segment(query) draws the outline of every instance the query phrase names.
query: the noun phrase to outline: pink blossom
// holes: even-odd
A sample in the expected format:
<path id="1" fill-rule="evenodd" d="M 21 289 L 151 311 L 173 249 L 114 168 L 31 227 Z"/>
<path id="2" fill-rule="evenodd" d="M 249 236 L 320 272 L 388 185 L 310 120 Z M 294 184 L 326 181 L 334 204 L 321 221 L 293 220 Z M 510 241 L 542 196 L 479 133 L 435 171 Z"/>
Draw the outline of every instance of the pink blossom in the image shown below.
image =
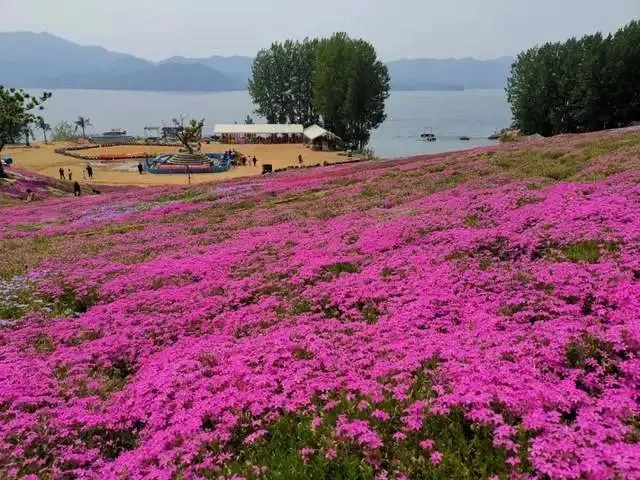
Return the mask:
<path id="1" fill-rule="evenodd" d="M 419 442 L 420 449 L 421 448 L 424 450 L 430 450 L 434 448 L 435 444 L 434 440 L 430 439 L 425 439 Z"/>
<path id="2" fill-rule="evenodd" d="M 430 457 L 430 460 L 433 465 L 439 465 L 441 462 L 443 457 L 442 453 L 436 451 L 432 453 Z"/>

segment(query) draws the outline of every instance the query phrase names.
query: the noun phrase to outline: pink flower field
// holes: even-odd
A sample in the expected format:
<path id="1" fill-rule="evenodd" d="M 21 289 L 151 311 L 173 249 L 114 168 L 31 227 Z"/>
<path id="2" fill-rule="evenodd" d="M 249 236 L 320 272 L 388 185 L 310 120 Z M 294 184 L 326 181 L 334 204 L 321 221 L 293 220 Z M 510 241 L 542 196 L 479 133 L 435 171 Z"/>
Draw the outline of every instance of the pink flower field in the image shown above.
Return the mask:
<path id="1" fill-rule="evenodd" d="M 640 479 L 640 132 L 632 130 L 582 136 L 569 136 L 448 155 L 285 172 L 262 178 L 185 188 L 123 189 L 92 196 L 54 197 L 2 207 L 0 217 L 0 479 L 533 479 Z"/>

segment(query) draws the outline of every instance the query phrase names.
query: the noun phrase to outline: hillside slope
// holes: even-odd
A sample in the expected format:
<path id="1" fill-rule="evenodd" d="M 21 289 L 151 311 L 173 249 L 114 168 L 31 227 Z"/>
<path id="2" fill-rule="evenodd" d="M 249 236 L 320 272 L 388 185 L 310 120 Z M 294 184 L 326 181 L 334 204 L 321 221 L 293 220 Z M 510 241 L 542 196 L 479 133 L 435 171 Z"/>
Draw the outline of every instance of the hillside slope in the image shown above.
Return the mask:
<path id="1" fill-rule="evenodd" d="M 518 143 L 455 154 L 286 172 L 260 178 L 188 188 L 128 189 L 98 196 L 56 199 L 4 208 L 0 215 L 0 440 L 0 476 L 81 476 L 85 478 L 394 478 L 465 479 L 486 478 L 640 478 L 640 256 L 640 130 L 630 130 Z"/>

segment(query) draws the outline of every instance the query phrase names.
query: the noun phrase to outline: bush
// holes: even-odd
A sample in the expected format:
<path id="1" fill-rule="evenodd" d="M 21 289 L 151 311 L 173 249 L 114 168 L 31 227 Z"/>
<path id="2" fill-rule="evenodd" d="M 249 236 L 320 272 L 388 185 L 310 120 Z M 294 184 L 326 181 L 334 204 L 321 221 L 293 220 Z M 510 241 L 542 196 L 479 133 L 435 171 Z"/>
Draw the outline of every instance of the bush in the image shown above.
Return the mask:
<path id="1" fill-rule="evenodd" d="M 52 141 L 68 141 L 77 139 L 78 137 L 75 127 L 70 123 L 65 121 L 61 121 L 54 127 L 52 137 Z"/>

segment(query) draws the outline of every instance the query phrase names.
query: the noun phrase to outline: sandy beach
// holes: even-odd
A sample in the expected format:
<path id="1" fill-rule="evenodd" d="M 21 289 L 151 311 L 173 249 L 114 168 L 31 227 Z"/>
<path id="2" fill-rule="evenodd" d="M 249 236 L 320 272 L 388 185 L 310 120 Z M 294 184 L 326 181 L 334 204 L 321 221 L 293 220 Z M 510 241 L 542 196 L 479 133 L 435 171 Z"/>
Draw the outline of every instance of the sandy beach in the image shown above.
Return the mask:
<path id="1" fill-rule="evenodd" d="M 2 157 L 13 157 L 14 166 L 55 178 L 59 176 L 59 168 L 72 169 L 73 179 L 88 183 L 117 185 L 174 185 L 187 183 L 186 174 L 154 174 L 144 173 L 140 175 L 137 170 L 138 160 L 118 161 L 88 161 L 58 154 L 53 150 L 71 144 L 59 143 L 38 143 L 31 147 L 6 147 L 2 152 Z M 203 183 L 232 178 L 260 175 L 262 170 L 262 164 L 272 164 L 274 169 L 298 165 L 298 155 L 302 155 L 305 166 L 326 162 L 337 162 L 347 160 L 347 156 L 341 156 L 334 152 L 313 152 L 301 144 L 252 145 L 203 144 L 203 152 L 223 152 L 232 148 L 250 157 L 256 156 L 258 165 L 236 167 L 227 172 L 220 173 L 192 174 L 191 183 Z M 103 153 L 130 153 L 145 152 L 154 155 L 177 152 L 179 147 L 130 145 L 132 146 L 101 147 L 87 150 L 87 155 L 99 155 Z M 83 170 L 89 162 L 93 166 L 95 180 L 83 179 Z"/>

